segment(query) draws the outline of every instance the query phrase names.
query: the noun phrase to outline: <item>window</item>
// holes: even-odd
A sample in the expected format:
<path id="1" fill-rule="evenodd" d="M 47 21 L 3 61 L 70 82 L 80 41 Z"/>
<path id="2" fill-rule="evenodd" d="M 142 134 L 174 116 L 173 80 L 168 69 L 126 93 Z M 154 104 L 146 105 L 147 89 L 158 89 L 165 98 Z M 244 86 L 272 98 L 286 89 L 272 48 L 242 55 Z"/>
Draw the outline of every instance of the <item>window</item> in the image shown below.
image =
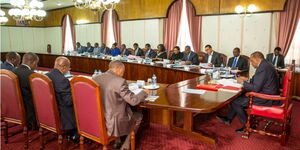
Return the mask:
<path id="1" fill-rule="evenodd" d="M 194 51 L 194 50 L 191 37 L 189 26 L 189 22 L 187 12 L 187 7 L 186 0 L 183 0 L 183 5 L 181 13 L 179 29 L 177 41 L 177 45 L 183 50 L 184 50 L 185 46 L 189 45 L 190 46 L 192 51 Z"/>
<path id="2" fill-rule="evenodd" d="M 108 43 L 105 43 L 109 46 L 110 46 L 114 43 L 116 42 L 114 34 L 113 25 L 112 10 L 108 10 L 108 18 L 107 22 L 108 20 L 107 25 L 108 25 L 107 30 L 106 42 Z"/>
<path id="3" fill-rule="evenodd" d="M 298 22 L 297 29 L 296 29 L 294 37 L 288 52 L 285 58 L 285 63 L 287 64 L 291 64 L 293 59 L 295 59 L 295 63 L 297 67 L 300 67 L 300 19 Z"/>

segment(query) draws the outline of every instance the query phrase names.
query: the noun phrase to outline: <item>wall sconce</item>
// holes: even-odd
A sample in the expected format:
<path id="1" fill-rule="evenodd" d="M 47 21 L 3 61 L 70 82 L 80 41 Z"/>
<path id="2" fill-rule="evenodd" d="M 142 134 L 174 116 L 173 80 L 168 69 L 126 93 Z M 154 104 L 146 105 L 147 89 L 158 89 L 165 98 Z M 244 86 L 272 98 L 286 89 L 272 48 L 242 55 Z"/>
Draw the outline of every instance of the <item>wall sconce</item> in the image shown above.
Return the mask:
<path id="1" fill-rule="evenodd" d="M 9 18 L 5 17 L 5 12 L 4 11 L 0 9 L 0 25 L 4 25 L 7 21 L 8 23 L 8 19 Z"/>
<path id="2" fill-rule="evenodd" d="M 249 16 L 251 15 L 247 15 L 247 13 L 250 14 L 254 13 L 257 9 L 257 8 L 254 4 L 250 4 L 250 6 L 249 4 L 246 10 L 246 7 L 244 7 L 240 5 L 236 6 L 235 8 L 235 12 L 238 14 L 242 14 L 243 13 L 246 17 L 246 15 Z"/>
<path id="3" fill-rule="evenodd" d="M 77 20 L 76 23 L 79 24 L 85 24 L 89 22 L 88 20 Z"/>

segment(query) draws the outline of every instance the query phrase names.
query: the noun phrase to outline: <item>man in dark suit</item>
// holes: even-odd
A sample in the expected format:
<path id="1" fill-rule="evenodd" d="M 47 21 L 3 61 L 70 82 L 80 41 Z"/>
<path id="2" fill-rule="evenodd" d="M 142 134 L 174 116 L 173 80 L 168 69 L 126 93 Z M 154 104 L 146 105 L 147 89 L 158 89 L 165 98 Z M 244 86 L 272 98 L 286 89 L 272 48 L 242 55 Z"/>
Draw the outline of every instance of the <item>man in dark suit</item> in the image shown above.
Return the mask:
<path id="1" fill-rule="evenodd" d="M 146 59 L 147 57 L 150 58 L 154 58 L 158 55 L 157 54 L 152 48 L 151 50 L 151 46 L 149 43 L 145 44 L 145 50 L 146 48 L 145 57 Z"/>
<path id="2" fill-rule="evenodd" d="M 185 48 L 184 55 L 182 59 L 182 61 L 185 61 L 185 65 L 192 65 L 190 64 L 194 65 L 198 65 L 199 63 L 198 58 L 198 54 L 194 52 L 192 52 L 190 46 L 186 46 Z"/>
<path id="3" fill-rule="evenodd" d="M 107 55 L 110 54 L 110 49 L 104 44 L 106 43 L 102 43 L 101 47 L 100 48 L 100 53 Z"/>
<path id="4" fill-rule="evenodd" d="M 90 42 L 87 42 L 87 44 L 86 51 L 90 53 L 92 53 L 94 51 L 94 47 L 92 47 Z"/>
<path id="5" fill-rule="evenodd" d="M 46 74 L 52 81 L 54 86 L 55 94 L 60 114 L 60 118 L 62 123 L 62 129 L 68 131 L 68 134 L 69 138 L 73 139 L 73 140 L 77 138 L 78 140 L 78 136 L 76 133 L 76 123 L 73 106 L 72 100 L 72 96 L 70 87 L 70 83 L 69 81 L 64 75 L 69 72 L 70 68 L 70 61 L 68 58 L 64 57 L 60 57 L 56 58 L 54 68 L 53 70 Z"/>
<path id="6" fill-rule="evenodd" d="M 1 69 L 12 70 L 20 64 L 21 58 L 19 54 L 15 52 L 8 52 L 6 55 L 6 60 L 5 62 L 1 64 Z"/>
<path id="7" fill-rule="evenodd" d="M 82 46 L 79 41 L 78 43 L 77 41 L 76 45 L 76 49 L 77 53 L 82 53 L 86 52 L 86 47 Z"/>
<path id="8" fill-rule="evenodd" d="M 212 51 L 212 46 L 210 45 L 206 45 L 205 48 L 205 50 L 207 54 L 205 54 L 205 61 L 203 62 L 211 64 L 211 66 L 220 67 L 222 63 L 222 60 L 220 54 L 216 52 L 213 49 Z"/>
<path id="9" fill-rule="evenodd" d="M 144 53 L 142 49 L 140 48 L 139 47 L 137 43 L 134 43 L 133 46 L 134 50 L 133 48 L 134 52 L 134 55 L 137 56 L 144 56 Z"/>
<path id="10" fill-rule="evenodd" d="M 127 49 L 125 44 L 122 44 L 121 47 L 121 55 L 124 56 L 128 56 L 130 54 L 128 49 Z"/>
<path id="11" fill-rule="evenodd" d="M 247 77 L 241 77 L 237 78 L 237 82 L 242 84 L 246 92 L 255 92 L 264 94 L 277 95 L 279 94 L 279 78 L 276 69 L 268 62 L 264 59 L 264 56 L 261 52 L 257 51 L 253 53 L 252 53 L 250 57 L 250 61 L 252 65 L 256 69 L 255 73 L 249 82 Z M 232 101 L 231 106 L 229 110 L 229 114 L 225 117 L 226 116 L 217 116 L 217 119 L 226 124 L 230 124 L 231 120 L 233 119 L 235 115 L 237 115 L 240 121 L 243 126 L 242 128 L 236 130 L 236 132 L 241 133 L 243 133 L 245 128 L 245 124 L 247 120 L 247 116 L 244 109 L 248 107 L 249 103 L 249 98 L 247 97 L 243 94 L 236 99 Z M 266 100 L 258 98 L 253 98 L 253 104 L 263 106 L 281 105 L 281 101 L 276 101 Z"/>
<path id="12" fill-rule="evenodd" d="M 284 57 L 285 56 L 281 55 L 281 49 L 280 47 L 276 47 L 274 50 L 274 53 L 267 54 L 266 59 L 276 67 L 279 68 L 284 68 L 285 66 Z"/>
<path id="13" fill-rule="evenodd" d="M 29 128 L 33 127 L 30 125 L 36 126 L 36 123 L 35 112 L 32 97 L 32 95 L 29 82 L 29 76 L 34 73 L 34 71 L 37 67 L 39 60 L 38 56 L 35 54 L 30 52 L 23 55 L 22 64 L 18 67 L 12 70 L 12 72 L 16 74 L 18 78 L 20 83 L 20 87 L 24 104 L 25 106 L 26 115 L 26 119 L 29 124 Z"/>
<path id="14" fill-rule="evenodd" d="M 237 69 L 243 71 L 241 72 L 245 72 L 249 71 L 248 60 L 241 56 L 240 55 L 240 49 L 237 47 L 233 49 L 233 53 L 234 57 L 231 57 L 228 61 L 228 62 L 227 66 L 232 68 L 233 69 Z"/>

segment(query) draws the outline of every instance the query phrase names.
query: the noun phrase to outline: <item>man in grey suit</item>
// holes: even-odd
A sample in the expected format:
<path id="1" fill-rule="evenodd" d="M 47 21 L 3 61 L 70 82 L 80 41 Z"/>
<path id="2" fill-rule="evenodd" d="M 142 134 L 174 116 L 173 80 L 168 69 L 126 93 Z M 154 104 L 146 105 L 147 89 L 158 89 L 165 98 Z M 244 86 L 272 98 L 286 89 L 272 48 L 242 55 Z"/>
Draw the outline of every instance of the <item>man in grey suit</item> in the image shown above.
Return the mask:
<path id="1" fill-rule="evenodd" d="M 148 58 L 146 57 L 150 58 L 154 58 L 158 55 L 157 54 L 152 48 L 151 50 L 151 46 L 148 42 L 147 44 L 145 44 L 146 53 L 145 54 L 145 58 Z"/>
<path id="2" fill-rule="evenodd" d="M 134 55 L 137 56 L 144 56 L 144 53 L 142 49 L 140 48 L 139 47 L 137 43 L 134 43 L 133 46 L 134 50 L 133 48 L 134 52 Z"/>
<path id="3" fill-rule="evenodd" d="M 70 69 L 70 61 L 68 58 L 60 56 L 56 58 L 54 68 L 53 70 L 46 74 L 52 81 L 54 86 L 55 94 L 60 114 L 60 117 L 62 125 L 62 129 L 68 131 L 67 133 L 68 139 L 75 141 L 79 140 L 79 136 L 77 133 L 76 123 L 72 99 L 72 95 L 69 81 L 65 76 Z"/>
<path id="4" fill-rule="evenodd" d="M 280 47 L 276 47 L 274 50 L 274 53 L 267 54 L 266 59 L 276 67 L 279 68 L 283 68 L 285 67 L 284 56 L 279 53 L 281 53 L 281 49 Z"/>
<path id="5" fill-rule="evenodd" d="M 210 45 L 206 45 L 205 48 L 206 53 L 205 56 L 205 63 L 208 63 L 212 65 L 210 66 L 220 67 L 222 63 L 221 57 L 219 53 L 218 53 L 213 50 L 212 51 L 212 46 Z"/>
<path id="6" fill-rule="evenodd" d="M 1 64 L 1 68 L 0 69 L 12 70 L 20 64 L 21 58 L 19 54 L 15 52 L 8 52 L 6 55 L 6 60 L 5 62 Z"/>
<path id="7" fill-rule="evenodd" d="M 126 139 L 121 148 L 122 149 L 130 149 L 130 134 L 132 125 L 135 123 L 138 127 L 141 122 L 142 118 L 142 114 L 137 112 L 133 112 L 128 105 L 135 106 L 139 104 L 144 101 L 147 96 L 147 94 L 144 90 L 135 95 L 134 93 L 129 90 L 128 85 L 126 81 L 123 77 L 125 70 L 124 64 L 120 61 L 111 61 L 109 65 L 109 70 L 103 74 L 94 77 L 93 79 L 100 85 L 101 89 L 103 103 L 106 122 L 107 132 L 108 136 L 118 136 L 116 137 L 127 135 Z"/>
<path id="8" fill-rule="evenodd" d="M 276 95 L 280 94 L 279 93 L 279 78 L 276 69 L 268 62 L 264 59 L 264 55 L 261 52 L 257 51 L 253 53 L 252 53 L 250 57 L 250 61 L 252 65 L 256 69 L 255 73 L 250 80 L 246 77 L 242 77 L 237 78 L 237 82 L 242 84 L 244 89 L 248 92 L 255 92 L 263 94 Z M 231 106 L 229 110 L 229 114 L 226 116 L 217 116 L 217 119 L 224 123 L 229 125 L 232 119 L 237 115 L 240 121 L 243 126 L 245 124 L 247 120 L 247 116 L 244 109 L 248 107 L 249 103 L 249 98 L 243 94 L 231 102 Z M 275 101 L 262 99 L 254 97 L 253 100 L 253 104 L 263 106 L 281 105 L 281 101 Z M 240 133 L 244 133 L 245 125 L 241 128 L 236 130 L 236 132 Z"/>

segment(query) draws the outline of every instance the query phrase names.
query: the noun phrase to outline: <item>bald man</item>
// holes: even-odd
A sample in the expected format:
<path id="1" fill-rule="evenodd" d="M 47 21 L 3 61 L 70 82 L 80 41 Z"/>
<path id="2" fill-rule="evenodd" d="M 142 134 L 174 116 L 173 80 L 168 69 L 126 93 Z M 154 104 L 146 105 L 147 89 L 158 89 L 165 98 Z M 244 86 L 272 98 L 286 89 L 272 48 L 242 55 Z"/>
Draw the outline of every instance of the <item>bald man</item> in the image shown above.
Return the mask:
<path id="1" fill-rule="evenodd" d="M 32 94 L 30 88 L 29 80 L 29 76 L 34 73 L 34 71 L 37 67 L 39 60 L 38 56 L 35 54 L 30 52 L 23 55 L 22 64 L 18 67 L 12 70 L 12 72 L 16 74 L 19 80 L 22 96 L 24 102 L 26 114 L 26 119 L 29 124 L 28 123 L 28 128 L 30 129 L 36 127 L 36 121 L 34 107 L 32 98 Z"/>
<path id="2" fill-rule="evenodd" d="M 73 106 L 72 100 L 72 96 L 70 86 L 69 80 L 64 76 L 70 69 L 70 61 L 68 58 L 64 57 L 60 56 L 62 57 L 57 57 L 55 61 L 54 69 L 52 70 L 48 73 L 46 75 L 52 80 L 54 87 L 56 98 L 60 114 L 60 117 L 62 125 L 62 129 L 68 131 L 68 138 L 72 140 L 78 140 L 79 137 L 76 131 L 76 123 Z"/>
<path id="3" fill-rule="evenodd" d="M 15 52 L 8 52 L 6 55 L 6 60 L 5 62 L 1 64 L 1 69 L 12 70 L 20 64 L 21 58 L 19 54 Z"/>
<path id="4" fill-rule="evenodd" d="M 128 89 L 128 85 L 126 81 L 123 77 L 125 71 L 125 67 L 123 63 L 119 61 L 111 61 L 109 65 L 109 70 L 103 74 L 94 77 L 93 79 L 100 85 L 101 89 L 103 103 L 106 123 L 107 132 L 108 136 L 115 136 L 119 137 L 121 136 L 128 135 L 124 143 L 120 149 L 130 149 L 130 134 L 133 123 L 135 123 L 138 127 L 142 119 L 142 114 L 135 112 L 133 113 L 129 105 L 134 106 L 139 104 L 144 101 L 148 94 L 144 91 L 142 91 L 136 95 Z"/>

